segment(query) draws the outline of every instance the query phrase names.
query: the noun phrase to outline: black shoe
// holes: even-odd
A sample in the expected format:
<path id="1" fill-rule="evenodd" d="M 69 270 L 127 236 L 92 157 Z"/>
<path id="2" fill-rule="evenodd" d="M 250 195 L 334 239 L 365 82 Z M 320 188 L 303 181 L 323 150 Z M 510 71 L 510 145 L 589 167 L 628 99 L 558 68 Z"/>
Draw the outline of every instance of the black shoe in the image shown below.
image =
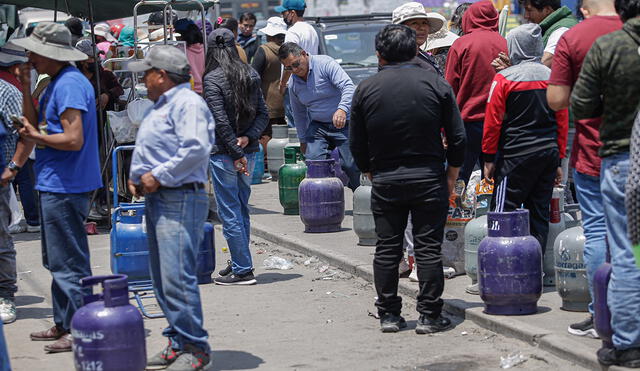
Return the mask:
<path id="1" fill-rule="evenodd" d="M 219 276 L 222 277 L 229 275 L 231 272 L 232 274 L 232 265 L 230 260 L 228 260 L 227 263 L 227 267 L 226 267 L 218 272 Z"/>
<path id="2" fill-rule="evenodd" d="M 402 316 L 389 313 L 384 313 L 380 318 L 381 331 L 384 333 L 393 333 L 397 332 L 401 329 L 407 327 L 407 324 L 405 320 Z"/>
<path id="3" fill-rule="evenodd" d="M 568 332 L 573 335 L 580 336 L 584 336 L 589 337 L 594 339 L 598 339 L 599 337 L 594 327 L 593 318 L 594 317 L 590 316 L 583 321 L 577 323 L 571 324 L 568 328 Z"/>
<path id="4" fill-rule="evenodd" d="M 630 368 L 640 368 L 640 348 L 632 348 L 624 350 L 618 350 L 614 348 L 602 348 L 597 351 L 597 356 L 599 363 L 606 366 L 610 366 L 615 365 Z"/>
<path id="5" fill-rule="evenodd" d="M 257 282 L 252 271 L 244 274 L 240 275 L 233 273 L 223 277 L 219 277 L 214 279 L 214 283 L 220 285 L 252 285 L 257 283 Z"/>
<path id="6" fill-rule="evenodd" d="M 429 318 L 427 315 L 422 314 L 420 316 L 415 330 L 417 334 L 430 334 L 444 331 L 449 329 L 453 327 L 451 320 L 441 315 L 434 319 Z"/>

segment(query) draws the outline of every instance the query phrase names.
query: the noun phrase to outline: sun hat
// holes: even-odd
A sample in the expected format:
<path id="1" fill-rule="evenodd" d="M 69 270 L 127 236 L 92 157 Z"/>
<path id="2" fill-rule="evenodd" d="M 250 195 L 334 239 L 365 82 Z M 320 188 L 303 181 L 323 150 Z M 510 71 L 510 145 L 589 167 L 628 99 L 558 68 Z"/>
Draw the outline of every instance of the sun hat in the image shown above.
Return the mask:
<path id="1" fill-rule="evenodd" d="M 272 17 L 267 20 L 267 26 L 257 31 L 268 36 L 275 36 L 281 34 L 286 34 L 287 30 L 286 22 L 280 17 Z"/>
<path id="2" fill-rule="evenodd" d="M 0 48 L 0 67 L 8 67 L 17 64 L 25 63 L 29 60 L 27 59 L 25 49 L 12 44 L 13 43 L 8 43 L 1 47 Z"/>
<path id="3" fill-rule="evenodd" d="M 102 51 L 96 47 L 92 48 L 92 44 L 91 40 L 87 39 L 84 39 L 79 41 L 76 45 L 76 48 L 91 58 L 94 56 L 94 50 L 95 48 L 95 55 L 98 56 L 102 53 Z"/>
<path id="4" fill-rule="evenodd" d="M 291 10 L 298 10 L 300 11 L 305 10 L 306 6 L 305 0 L 283 0 L 282 5 L 275 7 L 275 12 L 280 13 Z"/>
<path id="5" fill-rule="evenodd" d="M 51 22 L 40 22 L 35 28 L 33 32 L 29 37 L 17 39 L 12 39 L 12 43 L 27 50 L 54 60 L 61 61 L 78 61 L 87 59 L 87 55 L 78 50 L 71 45 L 71 33 L 64 25 Z"/>
<path id="6" fill-rule="evenodd" d="M 107 41 L 112 42 L 113 42 L 117 41 L 115 37 L 111 34 L 109 25 L 105 23 L 101 23 L 94 26 L 94 33 L 96 36 L 100 36 L 104 37 Z"/>
<path id="7" fill-rule="evenodd" d="M 228 47 L 229 48 L 235 48 L 236 44 L 235 43 L 235 38 L 233 32 L 225 28 L 218 28 L 211 33 L 208 37 L 208 47 L 211 48 L 215 47 L 220 48 Z"/>
<path id="8" fill-rule="evenodd" d="M 417 19 L 426 19 L 429 24 L 429 34 L 435 33 L 442 28 L 445 22 L 443 17 L 441 18 L 434 15 L 440 15 L 436 13 L 427 13 L 423 5 L 417 2 L 408 2 L 394 9 L 392 15 L 392 23 L 397 24 L 402 24 L 410 20 Z"/>
<path id="9" fill-rule="evenodd" d="M 133 72 L 143 72 L 153 68 L 165 70 L 165 71 L 185 76 L 189 74 L 190 70 L 190 66 L 186 56 L 183 52 L 174 46 L 168 45 L 156 45 L 151 48 L 143 60 L 129 63 L 128 65 L 128 69 Z"/>
<path id="10" fill-rule="evenodd" d="M 445 24 L 446 19 L 438 13 L 427 13 L 434 18 L 440 18 L 443 22 L 443 26 L 436 32 L 429 35 L 424 50 L 427 51 L 439 48 L 446 47 L 450 47 L 453 43 L 459 36 L 452 32 L 448 30 Z"/>

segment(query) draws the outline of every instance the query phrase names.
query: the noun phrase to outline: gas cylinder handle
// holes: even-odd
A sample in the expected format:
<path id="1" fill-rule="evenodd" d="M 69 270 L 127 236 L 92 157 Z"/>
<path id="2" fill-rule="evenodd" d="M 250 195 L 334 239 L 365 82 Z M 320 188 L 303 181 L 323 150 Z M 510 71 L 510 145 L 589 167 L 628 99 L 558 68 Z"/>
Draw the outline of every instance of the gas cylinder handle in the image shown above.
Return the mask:
<path id="1" fill-rule="evenodd" d="M 122 274 L 118 274 L 114 275 L 107 275 L 91 276 L 83 278 L 80 281 L 81 286 L 84 287 L 90 286 L 94 286 L 107 280 L 120 279 L 127 279 L 127 276 Z"/>
<path id="2" fill-rule="evenodd" d="M 116 274 L 114 275 L 105 275 L 85 277 L 80 280 L 81 287 L 94 286 L 101 283 L 103 289 L 101 293 L 88 295 L 84 297 L 84 305 L 100 300 L 104 300 L 106 307 L 111 307 L 124 305 L 128 303 L 128 287 L 127 276 L 123 274 Z"/>

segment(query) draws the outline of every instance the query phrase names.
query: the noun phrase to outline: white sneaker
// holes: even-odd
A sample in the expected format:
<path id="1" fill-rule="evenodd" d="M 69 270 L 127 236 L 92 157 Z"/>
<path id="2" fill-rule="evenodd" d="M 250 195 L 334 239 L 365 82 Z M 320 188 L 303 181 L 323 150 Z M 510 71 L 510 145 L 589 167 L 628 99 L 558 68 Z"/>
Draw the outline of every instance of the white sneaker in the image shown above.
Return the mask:
<path id="1" fill-rule="evenodd" d="M 18 225 L 13 225 L 9 226 L 9 233 L 12 234 L 16 234 L 25 232 L 27 229 L 26 227 L 21 224 L 16 224 Z"/>
<path id="2" fill-rule="evenodd" d="M 417 267 L 414 263 L 414 267 L 408 278 L 412 282 L 419 282 L 418 276 L 417 273 Z"/>
<path id="3" fill-rule="evenodd" d="M 0 298 L 0 318 L 4 324 L 8 324 L 14 322 L 16 319 L 16 308 L 15 304 L 12 300 L 5 298 Z"/>
<path id="4" fill-rule="evenodd" d="M 26 230 L 26 232 L 31 233 L 40 233 L 41 229 L 40 225 L 35 226 L 27 225 Z"/>

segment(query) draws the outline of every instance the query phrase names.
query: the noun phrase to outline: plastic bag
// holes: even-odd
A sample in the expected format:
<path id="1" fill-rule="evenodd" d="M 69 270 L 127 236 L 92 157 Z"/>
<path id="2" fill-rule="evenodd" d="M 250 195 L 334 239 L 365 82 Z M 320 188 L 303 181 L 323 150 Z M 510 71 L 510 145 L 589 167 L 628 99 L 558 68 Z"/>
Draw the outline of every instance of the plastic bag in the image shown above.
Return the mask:
<path id="1" fill-rule="evenodd" d="M 24 216 L 21 208 L 18 202 L 16 195 L 12 186 L 9 186 L 10 190 L 10 198 L 9 203 L 11 211 L 11 221 L 9 227 L 19 225 Z"/>
<path id="2" fill-rule="evenodd" d="M 476 170 L 471 174 L 469 182 L 465 190 L 464 194 L 462 198 L 462 203 L 463 207 L 468 208 L 473 208 L 476 201 L 476 190 L 477 186 L 481 181 L 481 174 L 480 170 Z"/>
<path id="3" fill-rule="evenodd" d="M 129 119 L 127 111 L 123 111 L 118 112 L 114 111 L 107 111 L 107 118 L 115 139 L 119 143 L 125 143 L 134 142 L 137 134 L 138 128 L 133 125 Z"/>
<path id="4" fill-rule="evenodd" d="M 291 269 L 293 268 L 293 264 L 289 261 L 283 258 L 276 256 L 272 256 L 264 260 L 263 265 L 265 269 L 270 270 L 286 270 Z"/>
<path id="5" fill-rule="evenodd" d="M 135 99 L 127 104 L 127 113 L 132 125 L 138 128 L 146 115 L 149 109 L 153 106 L 153 102 L 148 99 Z"/>

